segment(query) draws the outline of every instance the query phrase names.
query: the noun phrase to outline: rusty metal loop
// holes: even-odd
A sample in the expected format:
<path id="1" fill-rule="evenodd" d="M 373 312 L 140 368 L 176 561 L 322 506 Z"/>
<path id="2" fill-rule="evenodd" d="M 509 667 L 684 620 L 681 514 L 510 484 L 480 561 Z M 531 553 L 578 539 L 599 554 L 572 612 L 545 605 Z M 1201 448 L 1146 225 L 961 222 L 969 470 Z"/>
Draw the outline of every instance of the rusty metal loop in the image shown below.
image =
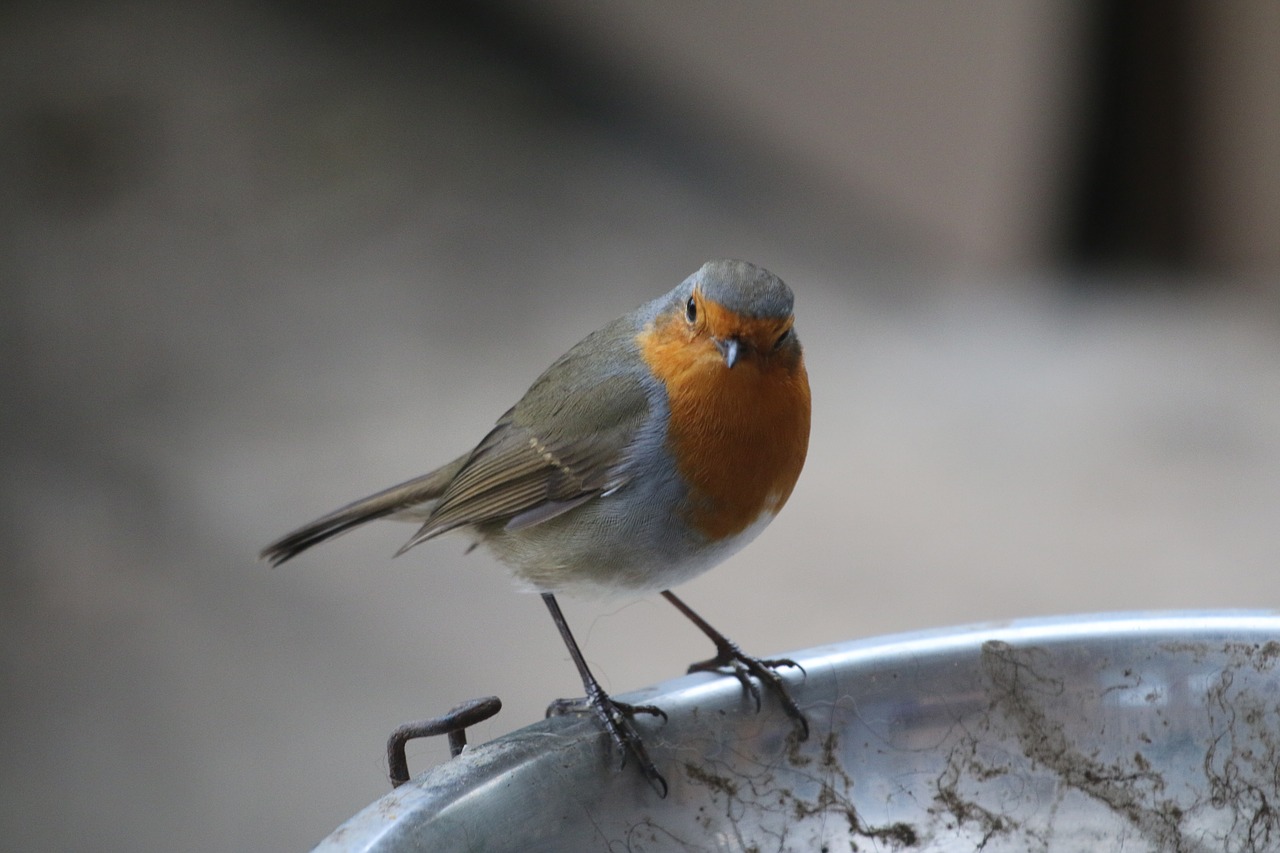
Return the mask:
<path id="1" fill-rule="evenodd" d="M 497 715 L 501 708 L 501 701 L 496 695 L 463 702 L 440 717 L 400 725 L 389 737 L 387 747 L 389 777 L 393 787 L 398 787 L 410 779 L 405 748 L 409 740 L 448 734 L 451 756 L 457 758 L 466 744 L 465 728 Z"/>

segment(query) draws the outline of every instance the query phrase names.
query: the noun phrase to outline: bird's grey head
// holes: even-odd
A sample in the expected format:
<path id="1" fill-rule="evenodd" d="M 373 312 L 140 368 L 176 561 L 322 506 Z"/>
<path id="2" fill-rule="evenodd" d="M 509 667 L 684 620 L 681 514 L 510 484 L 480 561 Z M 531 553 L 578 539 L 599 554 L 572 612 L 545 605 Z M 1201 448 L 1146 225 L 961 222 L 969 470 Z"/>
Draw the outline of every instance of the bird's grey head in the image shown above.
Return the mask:
<path id="1" fill-rule="evenodd" d="M 713 260 L 707 262 L 686 281 L 696 286 L 703 296 L 729 310 L 747 317 L 784 319 L 792 315 L 794 302 L 793 293 L 783 281 L 764 268 L 739 260 Z"/>

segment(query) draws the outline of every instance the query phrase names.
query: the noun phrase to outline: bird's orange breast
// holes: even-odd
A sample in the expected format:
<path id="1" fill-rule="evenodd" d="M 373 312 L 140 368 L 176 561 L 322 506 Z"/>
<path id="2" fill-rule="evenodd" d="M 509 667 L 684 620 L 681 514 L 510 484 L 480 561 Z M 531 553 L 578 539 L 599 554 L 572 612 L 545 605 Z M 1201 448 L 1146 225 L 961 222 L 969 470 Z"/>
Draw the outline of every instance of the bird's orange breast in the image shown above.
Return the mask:
<path id="1" fill-rule="evenodd" d="M 644 361 L 666 387 L 670 413 L 667 442 L 677 470 L 690 489 L 691 502 L 686 515 L 692 525 L 714 542 L 743 532 L 765 513 L 775 514 L 789 498 L 806 458 L 810 424 L 810 389 L 799 347 L 781 353 L 758 352 L 729 368 L 711 340 L 694 332 L 679 316 L 660 318 L 636 338 Z"/>

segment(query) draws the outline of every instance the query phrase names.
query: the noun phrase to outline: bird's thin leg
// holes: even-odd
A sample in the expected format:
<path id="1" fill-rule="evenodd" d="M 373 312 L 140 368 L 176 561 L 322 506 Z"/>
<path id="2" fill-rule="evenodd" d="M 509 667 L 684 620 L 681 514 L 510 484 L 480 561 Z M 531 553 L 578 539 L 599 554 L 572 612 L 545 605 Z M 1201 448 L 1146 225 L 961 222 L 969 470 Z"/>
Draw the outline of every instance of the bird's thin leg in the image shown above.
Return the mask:
<path id="1" fill-rule="evenodd" d="M 642 773 L 660 796 L 665 798 L 668 790 L 667 783 L 650 758 L 639 735 L 630 721 L 638 713 L 657 715 L 666 720 L 665 712 L 653 705 L 635 706 L 612 699 L 604 690 L 591 672 L 572 634 L 555 597 L 550 593 L 543 593 L 542 597 L 580 674 L 586 693 L 586 701 L 601 720 L 610 737 L 622 755 L 622 764 L 625 765 L 628 754 L 634 755 Z M 574 708 L 574 704 L 561 700 L 551 705 L 547 715 L 565 713 L 567 709 Z"/>
<path id="2" fill-rule="evenodd" d="M 666 590 L 660 594 L 697 626 L 715 645 L 717 654 L 710 659 L 690 665 L 688 672 L 711 671 L 734 675 L 753 698 L 759 711 L 761 698 L 759 688 L 752 678 L 764 685 L 777 696 L 785 711 L 797 725 L 800 740 L 808 739 L 809 729 L 807 718 L 791 696 L 784 682 L 775 670 L 781 667 L 793 667 L 805 672 L 802 666 L 790 659 L 760 659 L 745 654 L 738 645 L 721 633 L 670 591 Z"/>

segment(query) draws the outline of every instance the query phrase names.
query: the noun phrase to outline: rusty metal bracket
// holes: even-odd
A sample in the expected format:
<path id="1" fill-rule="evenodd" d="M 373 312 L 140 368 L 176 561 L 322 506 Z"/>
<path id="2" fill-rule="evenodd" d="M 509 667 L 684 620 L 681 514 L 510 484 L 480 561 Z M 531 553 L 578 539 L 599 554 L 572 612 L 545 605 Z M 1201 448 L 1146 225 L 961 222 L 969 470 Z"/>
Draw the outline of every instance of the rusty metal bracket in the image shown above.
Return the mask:
<path id="1" fill-rule="evenodd" d="M 413 739 L 448 734 L 451 756 L 457 758 L 466 744 L 465 728 L 496 715 L 502 707 L 499 697 L 493 696 L 471 700 L 461 704 L 439 717 L 401 725 L 390 736 L 387 743 L 389 777 L 393 787 L 398 787 L 410 779 L 405 748 L 407 742 Z"/>

